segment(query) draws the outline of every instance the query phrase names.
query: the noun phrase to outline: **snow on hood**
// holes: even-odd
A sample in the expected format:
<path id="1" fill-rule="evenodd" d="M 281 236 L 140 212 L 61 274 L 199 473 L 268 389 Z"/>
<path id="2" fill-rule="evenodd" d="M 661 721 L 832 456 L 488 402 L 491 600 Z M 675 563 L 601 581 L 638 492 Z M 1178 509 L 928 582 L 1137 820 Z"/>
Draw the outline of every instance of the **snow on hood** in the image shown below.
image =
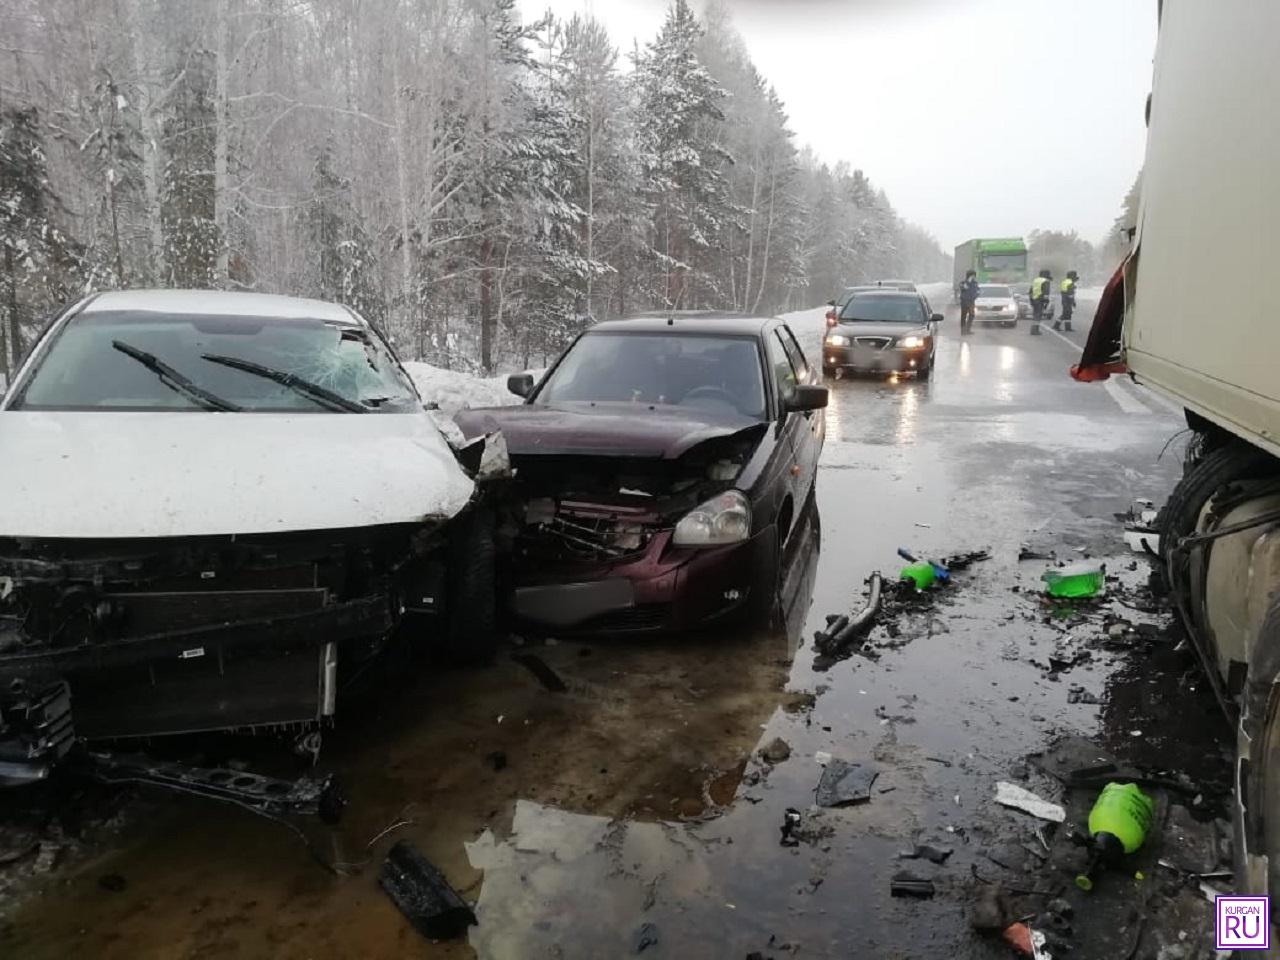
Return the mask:
<path id="1" fill-rule="evenodd" d="M 531 455 L 605 456 L 676 459 L 700 443 L 763 426 L 762 422 L 743 416 L 675 406 L 646 407 L 624 402 L 620 403 L 569 403 L 549 405 L 539 404 L 463 411 L 455 418 L 468 439 L 500 429 L 512 456 Z"/>
<path id="2" fill-rule="evenodd" d="M 0 536 L 43 538 L 130 538 L 246 534 L 364 527 L 454 516 L 466 505 L 475 489 L 427 414 L 279 414 L 72 412 L 0 411 L 0 444 L 5 468 L 0 469 Z"/>

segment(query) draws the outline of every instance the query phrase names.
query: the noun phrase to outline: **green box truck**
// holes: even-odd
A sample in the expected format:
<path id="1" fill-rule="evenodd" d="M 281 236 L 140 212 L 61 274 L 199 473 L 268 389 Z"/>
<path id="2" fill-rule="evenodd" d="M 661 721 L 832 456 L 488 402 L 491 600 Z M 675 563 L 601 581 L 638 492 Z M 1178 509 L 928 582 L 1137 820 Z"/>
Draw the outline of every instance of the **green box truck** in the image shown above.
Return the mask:
<path id="1" fill-rule="evenodd" d="M 957 291 L 968 270 L 975 270 L 980 283 L 1016 284 L 1027 280 L 1027 249 L 1024 239 L 1009 238 L 972 239 L 955 247 L 953 289 Z"/>

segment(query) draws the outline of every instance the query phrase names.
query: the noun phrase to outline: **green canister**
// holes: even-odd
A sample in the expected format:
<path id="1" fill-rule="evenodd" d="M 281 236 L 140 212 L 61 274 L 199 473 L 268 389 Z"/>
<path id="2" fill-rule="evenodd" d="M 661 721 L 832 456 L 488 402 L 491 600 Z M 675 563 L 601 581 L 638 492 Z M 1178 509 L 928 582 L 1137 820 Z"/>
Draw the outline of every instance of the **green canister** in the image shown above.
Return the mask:
<path id="1" fill-rule="evenodd" d="M 1142 792 L 1136 784 L 1111 782 L 1105 786 L 1090 812 L 1088 819 L 1088 831 L 1092 839 L 1092 851 L 1088 869 L 1075 878 L 1076 885 L 1087 892 L 1093 888 L 1092 875 L 1099 861 L 1113 862 L 1122 856 L 1136 852 L 1142 845 L 1152 822 L 1154 805 L 1153 800 Z"/>
<path id="2" fill-rule="evenodd" d="M 905 566 L 900 572 L 900 580 L 911 582 L 917 590 L 925 590 L 932 586 L 936 579 L 936 573 L 932 564 L 926 561 L 918 561 Z"/>

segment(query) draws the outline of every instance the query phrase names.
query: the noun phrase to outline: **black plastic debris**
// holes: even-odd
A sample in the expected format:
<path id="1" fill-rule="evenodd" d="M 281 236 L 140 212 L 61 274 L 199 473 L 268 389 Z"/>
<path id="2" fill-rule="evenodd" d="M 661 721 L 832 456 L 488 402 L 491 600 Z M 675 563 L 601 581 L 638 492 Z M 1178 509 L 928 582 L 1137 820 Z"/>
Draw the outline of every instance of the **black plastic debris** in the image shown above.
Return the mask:
<path id="1" fill-rule="evenodd" d="M 568 688 L 564 681 L 539 657 L 533 654 L 525 653 L 513 653 L 511 656 L 513 660 L 528 669 L 548 691 L 559 693 L 566 692 Z"/>
<path id="2" fill-rule="evenodd" d="M 935 890 L 933 882 L 907 873 L 898 873 L 892 878 L 890 886 L 891 895 L 895 897 L 909 897 L 925 899 L 934 897 Z"/>
<path id="3" fill-rule="evenodd" d="M 936 864 L 943 864 L 954 852 L 952 848 L 937 847 L 929 844 L 915 844 L 911 850 L 902 852 L 898 855 L 902 859 L 926 859 Z"/>
<path id="4" fill-rule="evenodd" d="M 991 559 L 989 550 L 981 550 L 970 551 L 944 557 L 940 563 L 951 572 L 963 571 L 974 563 Z"/>
<path id="5" fill-rule="evenodd" d="M 815 802 L 821 807 L 833 807 L 864 802 L 870 799 L 870 790 L 880 770 L 874 764 L 866 762 L 852 763 L 833 758 L 824 769 L 815 793 Z"/>
<path id="6" fill-rule="evenodd" d="M 784 813 L 784 819 L 781 828 L 781 838 L 780 845 L 788 847 L 795 847 L 799 845 L 799 838 L 795 835 L 801 823 L 801 814 L 796 808 L 787 808 Z"/>
<path id="7" fill-rule="evenodd" d="M 639 927 L 633 938 L 633 948 L 635 953 L 642 953 L 650 947 L 659 944 L 658 927 L 653 922 L 646 922 Z"/>
<path id="8" fill-rule="evenodd" d="M 379 875 L 380 885 L 410 923 L 422 936 L 434 940 L 447 940 L 461 935 L 468 927 L 477 923 L 473 910 L 450 886 L 440 871 L 406 840 L 400 840 L 390 850 Z"/>

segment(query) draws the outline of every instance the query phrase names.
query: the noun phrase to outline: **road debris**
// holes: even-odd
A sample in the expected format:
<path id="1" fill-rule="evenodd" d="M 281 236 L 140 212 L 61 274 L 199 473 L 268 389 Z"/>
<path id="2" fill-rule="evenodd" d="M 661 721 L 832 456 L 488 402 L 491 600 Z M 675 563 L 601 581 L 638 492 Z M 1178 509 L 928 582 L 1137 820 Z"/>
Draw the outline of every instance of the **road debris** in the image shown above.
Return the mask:
<path id="1" fill-rule="evenodd" d="M 925 899 L 934 897 L 935 889 L 933 882 L 927 879 L 917 877 L 909 873 L 903 872 L 894 875 L 891 881 L 890 888 L 891 895 L 895 897 L 909 897 Z"/>
<path id="2" fill-rule="evenodd" d="M 1052 960 L 1051 955 L 1045 950 L 1047 939 L 1044 934 L 1029 927 L 1023 921 L 1011 925 L 1004 930 L 1003 939 L 1022 955 L 1037 960 Z"/>
<path id="3" fill-rule="evenodd" d="M 646 922 L 639 927 L 635 934 L 633 941 L 633 949 L 636 954 L 643 953 L 646 949 L 659 943 L 658 928 L 653 922 Z"/>
<path id="4" fill-rule="evenodd" d="M 1080 561 L 1057 568 L 1051 568 L 1043 572 L 1040 579 L 1044 582 L 1046 591 L 1050 596 L 1060 599 L 1081 599 L 1094 597 L 1105 590 L 1105 565 L 1090 561 Z"/>
<path id="5" fill-rule="evenodd" d="M 400 840 L 391 848 L 380 872 L 379 881 L 383 889 L 414 928 L 425 937 L 432 940 L 445 940 L 460 936 L 468 927 L 478 923 L 473 910 L 453 889 L 437 868 L 432 864 L 406 840 Z"/>
<path id="6" fill-rule="evenodd" d="M 533 653 L 511 653 L 511 659 L 525 668 L 537 678 L 544 688 L 551 692 L 558 693 L 566 692 L 569 688 L 560 676 L 546 664 L 542 658 Z"/>
<path id="7" fill-rule="evenodd" d="M 794 847 L 799 845 L 799 839 L 796 834 L 802 819 L 799 810 L 790 807 L 785 810 L 783 822 L 781 828 L 781 836 L 780 845 L 788 847 Z"/>
<path id="8" fill-rule="evenodd" d="M 774 739 L 760 750 L 759 755 L 763 760 L 772 765 L 783 762 L 791 756 L 791 749 L 789 744 L 779 737 Z"/>
<path id="9" fill-rule="evenodd" d="M 834 807 L 864 802 L 870 800 L 870 790 L 880 771 L 874 764 L 863 762 L 850 762 L 833 758 L 824 768 L 815 793 L 815 802 L 821 807 Z"/>
<path id="10" fill-rule="evenodd" d="M 915 844 L 911 850 L 900 852 L 898 856 L 902 859 L 926 859 L 936 864 L 943 865 L 954 852 L 953 848 L 937 847 L 926 844 Z"/>
<path id="11" fill-rule="evenodd" d="M 1061 823 L 1066 819 L 1065 809 L 1060 805 L 1052 803 L 1017 785 L 1006 781 L 999 781 L 996 785 L 995 801 L 1004 806 L 1018 809 L 1044 820 Z"/>

